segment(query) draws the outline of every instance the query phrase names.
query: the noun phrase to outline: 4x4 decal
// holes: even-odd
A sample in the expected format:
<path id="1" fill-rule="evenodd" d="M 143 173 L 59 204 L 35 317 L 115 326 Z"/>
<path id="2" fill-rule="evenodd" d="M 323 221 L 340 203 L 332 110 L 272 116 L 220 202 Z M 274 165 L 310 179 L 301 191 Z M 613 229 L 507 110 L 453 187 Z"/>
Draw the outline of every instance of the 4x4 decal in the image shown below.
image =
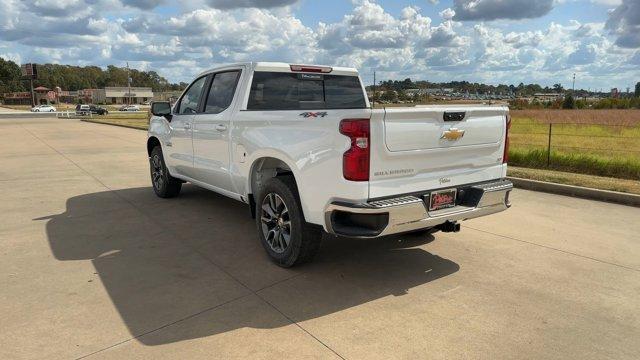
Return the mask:
<path id="1" fill-rule="evenodd" d="M 328 113 L 326 112 L 304 112 L 298 115 L 304 117 L 306 118 L 315 117 L 324 117 L 328 115 Z"/>

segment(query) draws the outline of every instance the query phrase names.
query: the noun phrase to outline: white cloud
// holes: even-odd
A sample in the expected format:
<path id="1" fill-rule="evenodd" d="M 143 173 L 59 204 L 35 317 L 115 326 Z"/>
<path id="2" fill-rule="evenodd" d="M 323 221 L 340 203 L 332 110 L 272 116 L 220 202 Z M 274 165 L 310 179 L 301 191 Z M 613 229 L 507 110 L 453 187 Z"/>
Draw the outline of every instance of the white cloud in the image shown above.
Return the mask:
<path id="1" fill-rule="evenodd" d="M 439 15 L 445 20 L 452 20 L 455 15 L 456 14 L 454 10 L 450 8 L 446 8 L 446 9 L 440 12 Z"/>
<path id="2" fill-rule="evenodd" d="M 622 4 L 622 0 L 591 0 L 591 3 L 608 6 L 617 6 L 621 4 Z"/>
<path id="3" fill-rule="evenodd" d="M 609 31 L 617 36 L 616 45 L 627 48 L 636 48 L 640 47 L 640 1 L 636 0 L 623 0 L 623 2 L 610 13 L 606 25 L 606 27 Z"/>
<path id="4" fill-rule="evenodd" d="M 128 60 L 132 66 L 154 70 L 174 81 L 188 81 L 198 72 L 224 62 L 262 60 L 354 66 L 360 68 L 366 80 L 374 68 L 384 77 L 425 78 L 433 81 L 464 80 L 513 83 L 540 81 L 547 84 L 558 82 L 576 71 L 584 81 L 602 82 L 621 81 L 640 76 L 640 55 L 636 48 L 627 49 L 614 44 L 628 45 L 635 29 L 634 4 L 626 0 L 611 15 L 608 23 L 569 21 L 531 30 L 521 31 L 498 22 L 479 22 L 472 27 L 459 21 L 459 7 L 463 6 L 463 15 L 489 20 L 496 17 L 512 18 L 508 10 L 516 4 L 527 7 L 520 16 L 542 13 L 548 9 L 509 0 L 454 1 L 453 8 L 446 8 L 434 19 L 427 16 L 416 6 L 407 6 L 394 16 L 374 0 L 355 0 L 352 9 L 337 21 L 306 25 L 295 15 L 296 7 L 286 6 L 266 9 L 269 5 L 291 3 L 295 1 L 244 1 L 231 10 L 204 6 L 211 0 L 189 0 L 186 5 L 170 15 L 142 9 L 162 4 L 161 0 L 126 1 L 122 0 L 61 0 L 57 2 L 5 0 L 0 20 L 0 56 L 22 61 L 51 62 L 85 65 L 122 65 Z M 486 10 L 500 2 L 503 8 L 492 16 L 486 15 Z"/>

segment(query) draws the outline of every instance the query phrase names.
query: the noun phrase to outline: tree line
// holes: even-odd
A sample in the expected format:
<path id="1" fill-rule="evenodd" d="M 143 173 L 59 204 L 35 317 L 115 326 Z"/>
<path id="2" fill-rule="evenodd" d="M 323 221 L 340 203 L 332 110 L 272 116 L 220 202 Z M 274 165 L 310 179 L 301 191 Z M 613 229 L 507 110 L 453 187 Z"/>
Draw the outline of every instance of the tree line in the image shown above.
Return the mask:
<path id="1" fill-rule="evenodd" d="M 537 93 L 552 93 L 563 94 L 569 92 L 573 92 L 576 97 L 585 96 L 589 91 L 582 89 L 577 89 L 573 91 L 570 89 L 566 89 L 559 83 L 549 86 L 542 87 L 540 84 L 527 84 L 521 83 L 517 85 L 507 85 L 505 84 L 493 85 L 463 81 L 439 82 L 432 82 L 424 80 L 415 81 L 409 78 L 402 80 L 387 80 L 378 82 L 376 86 L 376 91 L 394 91 L 397 93 L 401 93 L 409 89 L 433 89 L 450 88 L 459 93 L 480 94 L 512 94 L 522 96 L 531 96 Z M 640 97 L 640 81 L 635 86 L 634 96 Z M 366 90 L 373 90 L 373 85 L 368 85 Z"/>
<path id="2" fill-rule="evenodd" d="M 544 87 L 538 84 L 527 84 L 521 83 L 517 85 L 505 85 L 507 84 L 493 85 L 463 81 L 439 82 L 432 82 L 424 80 L 415 81 L 409 78 L 402 80 L 390 80 L 380 81 L 376 87 L 378 91 L 392 90 L 398 92 L 406 91 L 408 89 L 430 89 L 450 88 L 460 93 L 479 94 L 508 94 L 531 95 L 538 93 L 563 93 L 565 90 L 561 84 L 555 84 L 551 87 L 546 86 Z M 371 90 L 374 86 L 367 86 L 367 90 Z"/>
<path id="3" fill-rule="evenodd" d="M 52 89 L 57 86 L 65 90 L 73 91 L 85 89 L 110 87 L 111 86 L 127 86 L 127 69 L 110 65 L 105 69 L 95 66 L 78 66 L 54 64 L 37 64 L 38 79 L 34 80 L 34 86 L 42 86 Z M 135 69 L 129 69 L 129 75 L 132 80 L 132 86 L 141 87 L 150 87 L 155 91 L 164 91 L 181 90 L 186 87 L 187 83 L 172 83 L 154 71 L 142 71 Z M 14 62 L 0 57 L 0 94 L 8 92 L 28 91 L 28 83 L 22 80 L 20 66 Z"/>

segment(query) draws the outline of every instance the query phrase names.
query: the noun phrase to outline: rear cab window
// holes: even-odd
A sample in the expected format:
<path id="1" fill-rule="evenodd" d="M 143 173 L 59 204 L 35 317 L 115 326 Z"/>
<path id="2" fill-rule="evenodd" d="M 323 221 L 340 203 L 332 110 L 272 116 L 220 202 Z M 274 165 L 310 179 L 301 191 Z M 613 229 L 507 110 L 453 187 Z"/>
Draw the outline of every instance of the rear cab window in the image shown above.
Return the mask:
<path id="1" fill-rule="evenodd" d="M 340 109 L 363 109 L 367 107 L 364 93 L 358 76 L 320 74 L 310 73 L 298 73 L 276 72 L 256 71 L 254 74 L 246 110 L 287 110 Z"/>

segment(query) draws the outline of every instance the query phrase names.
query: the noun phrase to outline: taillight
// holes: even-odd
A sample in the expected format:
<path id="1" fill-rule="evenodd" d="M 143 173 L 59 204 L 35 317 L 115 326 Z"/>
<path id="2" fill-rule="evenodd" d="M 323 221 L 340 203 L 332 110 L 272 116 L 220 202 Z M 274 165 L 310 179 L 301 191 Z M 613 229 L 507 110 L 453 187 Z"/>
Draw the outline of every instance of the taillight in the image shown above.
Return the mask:
<path id="1" fill-rule="evenodd" d="M 291 71 L 296 72 L 305 72 L 324 73 L 331 73 L 332 71 L 332 67 L 317 66 L 301 65 L 290 65 L 290 67 Z"/>
<path id="2" fill-rule="evenodd" d="M 343 154 L 343 175 L 345 179 L 353 181 L 369 181 L 370 159 L 370 126 L 369 119 L 345 119 L 340 122 L 339 130 L 341 134 L 348 136 L 351 140 L 351 147 Z"/>
<path id="3" fill-rule="evenodd" d="M 508 161 L 508 155 L 510 142 L 509 141 L 509 132 L 511 125 L 511 116 L 507 113 L 506 120 L 505 143 L 503 157 L 503 163 L 507 163 Z"/>

